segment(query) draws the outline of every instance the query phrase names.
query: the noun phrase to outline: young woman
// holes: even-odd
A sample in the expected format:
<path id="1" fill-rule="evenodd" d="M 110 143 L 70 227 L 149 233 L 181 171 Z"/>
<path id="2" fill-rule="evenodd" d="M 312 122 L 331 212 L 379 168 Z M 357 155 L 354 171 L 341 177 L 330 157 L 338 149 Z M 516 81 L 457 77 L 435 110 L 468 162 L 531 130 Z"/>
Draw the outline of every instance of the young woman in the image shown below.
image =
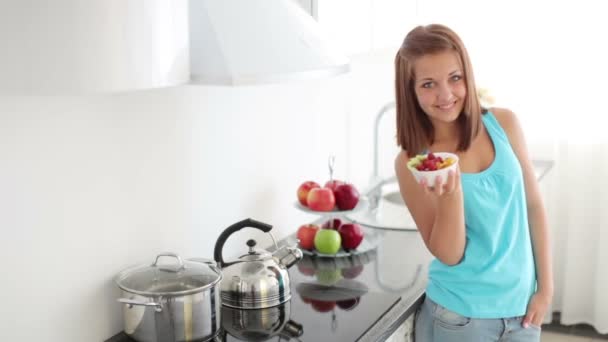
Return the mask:
<path id="1" fill-rule="evenodd" d="M 416 315 L 415 333 L 417 342 L 486 341 L 539 341 L 541 325 L 553 295 L 552 266 L 548 227 L 545 210 L 519 122 L 513 112 L 500 108 L 483 109 L 478 99 L 471 64 L 463 43 L 453 31 L 442 25 L 417 26 L 406 37 L 395 58 L 396 76 L 397 141 L 402 150 L 396 158 L 395 166 L 402 196 L 428 249 L 436 258 L 431 262 L 425 300 Z M 452 152 L 459 156 L 459 170 L 450 173 L 446 183 L 418 184 L 406 165 L 409 158 L 427 152 Z"/>

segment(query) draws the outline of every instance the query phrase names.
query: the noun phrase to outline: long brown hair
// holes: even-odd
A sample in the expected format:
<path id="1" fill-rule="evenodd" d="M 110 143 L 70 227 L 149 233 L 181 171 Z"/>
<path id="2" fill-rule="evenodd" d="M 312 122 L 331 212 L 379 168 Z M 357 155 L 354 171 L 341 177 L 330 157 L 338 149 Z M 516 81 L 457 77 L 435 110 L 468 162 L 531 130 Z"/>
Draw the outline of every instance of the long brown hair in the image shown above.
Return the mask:
<path id="1" fill-rule="evenodd" d="M 467 94 L 464 103 L 463 112 L 459 115 L 458 120 L 460 135 L 457 150 L 464 151 L 468 149 L 481 127 L 481 115 L 484 111 L 481 106 L 477 94 L 471 63 L 466 48 L 456 33 L 447 27 L 439 24 L 432 24 L 427 26 L 418 26 L 408 33 L 395 58 L 395 73 L 397 141 L 398 145 L 410 155 L 414 155 L 423 151 L 434 142 L 435 132 L 431 121 L 419 105 L 415 91 L 415 79 L 413 64 L 416 59 L 425 55 L 438 53 L 446 51 L 453 51 L 457 53 L 462 65 Z"/>

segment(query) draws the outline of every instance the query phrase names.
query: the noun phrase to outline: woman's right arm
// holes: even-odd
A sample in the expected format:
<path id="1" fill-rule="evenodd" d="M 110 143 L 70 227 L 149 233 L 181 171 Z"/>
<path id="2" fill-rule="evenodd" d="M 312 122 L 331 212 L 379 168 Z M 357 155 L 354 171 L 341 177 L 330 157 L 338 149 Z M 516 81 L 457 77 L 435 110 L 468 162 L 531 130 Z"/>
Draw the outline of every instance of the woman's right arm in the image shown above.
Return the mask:
<path id="1" fill-rule="evenodd" d="M 431 187 L 426 184 L 419 184 L 407 167 L 408 157 L 406 151 L 401 151 L 395 161 L 395 169 L 402 197 L 414 220 L 425 244 L 430 252 L 445 265 L 456 265 L 462 260 L 466 242 L 463 199 L 459 171 L 450 174 L 447 183 L 443 186 L 437 186 Z"/>

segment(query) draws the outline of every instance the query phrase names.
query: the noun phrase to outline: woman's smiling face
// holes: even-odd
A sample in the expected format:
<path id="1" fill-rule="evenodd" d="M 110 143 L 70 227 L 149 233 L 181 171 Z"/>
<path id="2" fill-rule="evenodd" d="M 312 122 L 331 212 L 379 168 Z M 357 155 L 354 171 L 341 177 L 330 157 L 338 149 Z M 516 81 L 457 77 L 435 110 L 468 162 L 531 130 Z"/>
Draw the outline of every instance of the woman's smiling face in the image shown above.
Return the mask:
<path id="1" fill-rule="evenodd" d="M 425 55 L 416 59 L 413 65 L 415 78 L 414 83 L 416 96 L 419 104 L 422 109 L 429 117 L 433 123 L 451 123 L 457 119 L 463 109 L 467 91 L 462 64 L 456 52 L 450 50 L 433 54 Z"/>

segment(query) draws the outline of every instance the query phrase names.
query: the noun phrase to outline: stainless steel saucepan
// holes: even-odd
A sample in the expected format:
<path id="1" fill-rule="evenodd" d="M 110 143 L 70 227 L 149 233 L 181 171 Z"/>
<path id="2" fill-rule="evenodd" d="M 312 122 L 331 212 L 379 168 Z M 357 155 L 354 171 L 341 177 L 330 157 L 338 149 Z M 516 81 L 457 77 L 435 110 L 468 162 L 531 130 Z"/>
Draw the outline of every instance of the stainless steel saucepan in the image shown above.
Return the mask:
<path id="1" fill-rule="evenodd" d="M 219 286 L 222 277 L 220 269 L 210 260 L 199 259 L 183 261 L 176 253 L 162 253 L 157 256 L 154 263 L 136 266 L 123 271 L 116 278 L 116 283 L 122 290 L 122 296 L 118 301 L 124 304 L 123 308 L 125 328 L 125 333 L 139 342 L 194 342 L 211 340 L 219 333 L 221 326 L 221 306 Z M 158 264 L 161 257 L 172 258 L 174 262 L 170 264 Z"/>

